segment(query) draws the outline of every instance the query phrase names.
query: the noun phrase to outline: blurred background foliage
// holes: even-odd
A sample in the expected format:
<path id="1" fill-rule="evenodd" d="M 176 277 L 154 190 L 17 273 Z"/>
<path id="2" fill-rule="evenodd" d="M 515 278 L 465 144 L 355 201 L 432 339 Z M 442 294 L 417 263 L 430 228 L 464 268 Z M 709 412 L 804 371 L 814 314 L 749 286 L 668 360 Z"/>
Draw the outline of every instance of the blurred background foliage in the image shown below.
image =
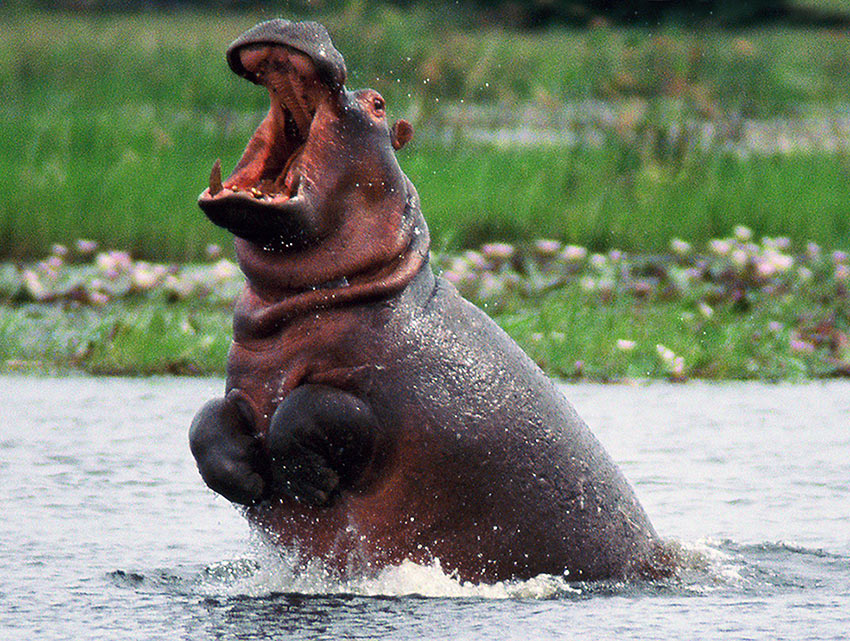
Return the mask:
<path id="1" fill-rule="evenodd" d="M 814 240 L 826 247 L 850 247 L 850 34 L 846 26 L 850 3 L 835 0 L 780 2 L 563 2 L 296 0 L 290 2 L 57 0 L 51 2 L 7 0 L 0 5 L 0 165 L 0 258 L 25 259 L 43 255 L 53 243 L 88 237 L 146 258 L 196 260 L 210 241 L 229 246 L 228 238 L 202 217 L 194 202 L 216 157 L 232 168 L 268 104 L 266 94 L 229 73 L 223 60 L 224 47 L 241 31 L 269 17 L 313 18 L 326 23 L 349 68 L 349 87 L 373 86 L 387 97 L 392 115 L 409 118 L 418 130 L 413 144 L 400 153 L 400 162 L 419 188 L 437 248 L 464 249 L 487 241 L 548 237 L 597 249 L 664 250 L 674 235 L 697 242 L 729 233 L 734 224 L 747 224 L 759 235 L 786 235 L 797 241 Z"/>

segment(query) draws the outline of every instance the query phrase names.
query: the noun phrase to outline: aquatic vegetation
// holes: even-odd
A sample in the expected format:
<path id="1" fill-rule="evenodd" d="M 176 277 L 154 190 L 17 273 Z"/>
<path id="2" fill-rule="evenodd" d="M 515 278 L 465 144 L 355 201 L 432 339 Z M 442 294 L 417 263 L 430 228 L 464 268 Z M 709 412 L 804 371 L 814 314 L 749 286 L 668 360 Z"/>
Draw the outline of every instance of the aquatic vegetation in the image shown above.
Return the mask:
<path id="1" fill-rule="evenodd" d="M 728 237 L 715 238 L 702 245 L 675 238 L 666 253 L 636 254 L 615 250 L 603 253 L 549 239 L 523 243 L 488 243 L 473 251 L 435 254 L 431 264 L 466 297 L 485 309 L 549 372 L 560 377 L 586 377 L 597 380 L 656 377 L 679 381 L 694 377 L 780 379 L 850 375 L 850 256 L 842 250 L 826 251 L 814 242 L 794 244 L 786 237 L 757 237 L 749 227 L 736 225 Z M 123 250 L 100 250 L 88 240 L 54 246 L 48 257 L 32 264 L 0 265 L 0 357 L 6 369 L 73 366 L 96 372 L 219 372 L 230 337 L 230 309 L 243 284 L 242 274 L 216 244 L 206 247 L 207 262 L 181 265 L 137 260 Z"/>

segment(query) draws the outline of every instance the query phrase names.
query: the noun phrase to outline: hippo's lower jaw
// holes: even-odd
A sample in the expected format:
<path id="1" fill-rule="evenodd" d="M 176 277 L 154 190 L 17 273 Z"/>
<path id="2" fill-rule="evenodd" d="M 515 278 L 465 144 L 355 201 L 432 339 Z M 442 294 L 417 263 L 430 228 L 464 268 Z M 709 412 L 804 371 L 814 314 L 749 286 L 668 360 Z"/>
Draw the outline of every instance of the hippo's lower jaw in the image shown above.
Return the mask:
<path id="1" fill-rule="evenodd" d="M 314 234 L 310 222 L 316 218 L 308 195 L 302 187 L 303 183 L 299 179 L 299 187 L 294 195 L 262 193 L 256 186 L 244 191 L 237 186 L 225 187 L 221 184 L 220 165 L 216 160 L 210 179 L 210 187 L 203 192 L 198 201 L 201 208 L 212 222 L 228 230 L 236 236 L 261 245 L 270 250 L 303 246 Z"/>

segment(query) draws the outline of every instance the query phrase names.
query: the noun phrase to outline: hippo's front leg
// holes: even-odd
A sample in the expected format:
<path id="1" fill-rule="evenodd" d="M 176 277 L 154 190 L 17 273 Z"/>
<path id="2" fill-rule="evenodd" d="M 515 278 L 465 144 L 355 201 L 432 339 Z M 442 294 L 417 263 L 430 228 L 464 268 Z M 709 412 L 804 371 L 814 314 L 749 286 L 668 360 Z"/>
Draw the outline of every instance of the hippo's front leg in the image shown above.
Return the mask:
<path id="1" fill-rule="evenodd" d="M 249 407 L 238 391 L 233 389 L 226 397 L 209 401 L 195 415 L 189 433 L 190 447 L 202 477 L 209 487 L 231 501 L 245 505 L 255 504 L 263 499 L 268 489 L 268 456 L 264 450 L 261 441 L 255 432 Z"/>
<path id="2" fill-rule="evenodd" d="M 326 385 L 305 384 L 292 391 L 281 403 L 273 414 L 266 440 L 271 463 L 272 494 L 288 496 L 296 500 L 318 506 L 329 505 L 342 491 L 357 491 L 365 488 L 371 471 L 386 457 L 378 421 L 367 404 L 350 393 Z"/>

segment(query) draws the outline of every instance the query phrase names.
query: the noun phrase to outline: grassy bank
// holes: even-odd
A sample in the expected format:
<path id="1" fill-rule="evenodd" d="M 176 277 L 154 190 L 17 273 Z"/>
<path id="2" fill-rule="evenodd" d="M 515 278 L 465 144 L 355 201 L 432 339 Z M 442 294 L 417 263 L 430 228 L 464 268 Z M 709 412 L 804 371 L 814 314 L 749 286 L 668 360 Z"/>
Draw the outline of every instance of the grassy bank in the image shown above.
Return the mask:
<path id="1" fill-rule="evenodd" d="M 411 14 L 352 3 L 353 11 L 325 19 L 348 62 L 351 86 L 374 85 L 391 100 L 391 113 L 411 116 L 423 132 L 399 158 L 421 193 L 437 249 L 468 248 L 489 240 L 545 236 L 598 249 L 661 251 L 676 234 L 702 243 L 741 222 L 761 234 L 790 236 L 794 241 L 813 240 L 828 248 L 850 247 L 850 162 L 844 153 L 817 148 L 801 153 L 745 153 L 719 145 L 701 146 L 695 137 L 670 135 L 695 119 L 724 126 L 742 117 L 793 117 L 814 107 L 828 113 L 850 93 L 850 39 L 845 34 L 777 29 L 745 33 L 650 32 L 626 29 L 563 30 L 525 34 L 473 30 L 434 14 Z M 55 243 L 82 236 L 131 250 L 135 256 L 177 261 L 198 260 L 209 242 L 227 244 L 225 236 L 203 219 L 194 202 L 216 157 L 232 168 L 266 105 L 264 93 L 228 73 L 221 52 L 232 37 L 265 15 L 146 14 L 100 17 L 6 13 L 0 22 L 0 85 L 5 89 L 0 118 L 0 257 L 34 259 Z M 461 129 L 450 144 L 437 144 L 434 133 L 449 125 L 442 104 L 498 101 L 508 109 L 528 102 L 556 111 L 563 102 L 601 99 L 619 107 L 613 122 L 601 124 L 595 144 L 506 147 L 471 142 Z"/>
<path id="2" fill-rule="evenodd" d="M 470 299 L 486 310 L 546 371 L 558 377 L 609 380 L 667 378 L 794 380 L 850 375 L 850 259 L 845 252 L 827 252 L 816 245 L 794 246 L 786 237 L 753 242 L 750 229 L 738 227 L 733 238 L 718 239 L 698 248 L 677 239 L 663 255 L 593 254 L 585 248 L 549 240 L 526 245 L 488 244 L 479 250 L 437 256 L 434 265 Z M 134 261 L 125 253 L 59 248 L 47 259 L 24 269 L 7 265 L 0 269 L 0 371 L 82 371 L 100 374 L 222 374 L 230 338 L 231 307 L 243 281 L 232 262 L 220 258 L 203 265 L 171 266 Z"/>

